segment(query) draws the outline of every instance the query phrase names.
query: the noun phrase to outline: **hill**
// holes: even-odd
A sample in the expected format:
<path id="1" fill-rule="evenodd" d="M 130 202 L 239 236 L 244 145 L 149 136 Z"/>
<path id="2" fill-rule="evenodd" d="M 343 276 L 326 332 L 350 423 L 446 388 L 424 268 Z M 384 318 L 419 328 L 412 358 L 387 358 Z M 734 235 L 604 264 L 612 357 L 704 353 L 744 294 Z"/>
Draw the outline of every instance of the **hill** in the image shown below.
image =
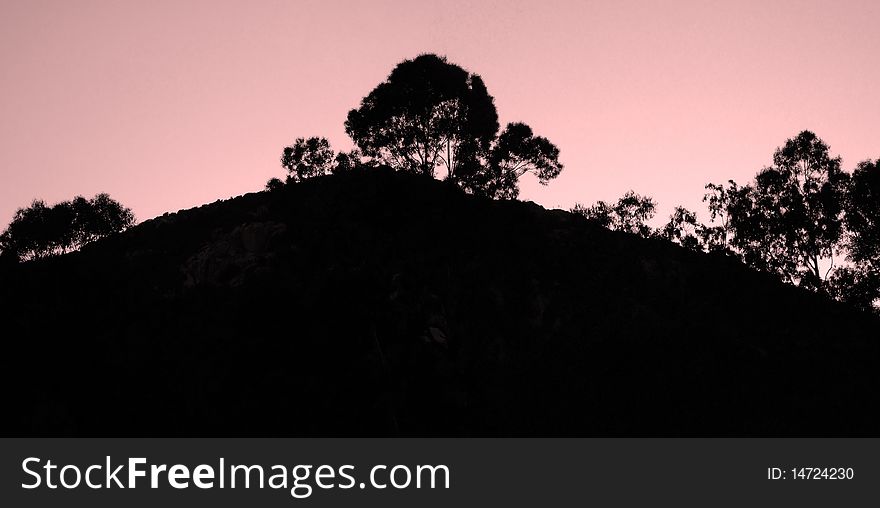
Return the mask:
<path id="1" fill-rule="evenodd" d="M 479 200 L 439 181 L 378 169 L 322 178 L 159 217 L 69 255 L 9 267 L 0 272 L 0 307 L 4 311 L 2 371 L 6 409 L 2 430 L 8 435 L 353 435 L 720 436 L 875 435 L 880 397 L 880 321 L 757 273 L 730 259 L 690 252 L 668 243 L 605 230 L 565 211 L 546 210 L 532 203 Z"/>

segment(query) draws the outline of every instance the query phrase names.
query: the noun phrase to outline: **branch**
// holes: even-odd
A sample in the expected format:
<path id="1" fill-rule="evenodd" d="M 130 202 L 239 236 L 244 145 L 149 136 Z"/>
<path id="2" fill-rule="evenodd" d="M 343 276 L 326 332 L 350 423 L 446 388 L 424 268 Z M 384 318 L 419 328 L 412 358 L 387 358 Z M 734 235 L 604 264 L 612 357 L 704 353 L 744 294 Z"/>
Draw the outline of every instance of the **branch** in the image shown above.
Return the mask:
<path id="1" fill-rule="evenodd" d="M 833 269 L 834 267 L 834 259 L 833 252 L 830 257 L 830 266 L 828 270 L 826 271 L 824 279 L 827 280 L 828 276 Z"/>

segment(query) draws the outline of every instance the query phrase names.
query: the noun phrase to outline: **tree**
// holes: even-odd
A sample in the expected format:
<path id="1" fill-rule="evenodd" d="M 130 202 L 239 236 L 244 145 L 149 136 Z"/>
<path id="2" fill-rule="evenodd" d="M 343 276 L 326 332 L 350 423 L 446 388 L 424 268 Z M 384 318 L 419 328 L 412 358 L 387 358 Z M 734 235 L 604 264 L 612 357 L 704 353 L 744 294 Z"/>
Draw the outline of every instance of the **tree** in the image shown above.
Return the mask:
<path id="1" fill-rule="evenodd" d="M 284 187 L 284 182 L 277 177 L 273 177 L 268 180 L 265 186 L 266 190 L 271 192 L 279 190 Z"/>
<path id="2" fill-rule="evenodd" d="M 880 298 L 880 273 L 875 266 L 857 264 L 853 266 L 845 266 L 834 270 L 827 282 L 828 292 L 832 297 L 865 311 L 880 312 L 878 305 Z"/>
<path id="3" fill-rule="evenodd" d="M 470 188 L 475 193 L 484 193 L 490 197 L 512 199 L 518 196 L 518 180 L 524 174 L 530 172 L 536 176 L 540 184 L 545 185 L 552 179 L 558 176 L 563 168 L 558 159 L 560 150 L 546 138 L 534 135 L 530 127 L 522 123 L 510 123 L 498 137 L 489 153 L 488 166 L 485 171 L 489 176 L 484 186 Z"/>
<path id="4" fill-rule="evenodd" d="M 570 211 L 585 218 L 599 226 L 609 229 L 613 229 L 614 216 L 613 218 L 614 211 L 612 206 L 606 202 L 601 200 L 589 207 L 577 203 Z"/>
<path id="5" fill-rule="evenodd" d="M 656 214 L 656 204 L 651 197 L 642 196 L 630 190 L 621 197 L 615 204 L 611 205 L 603 201 L 599 201 L 591 207 L 587 207 L 577 204 L 571 211 L 580 215 L 604 227 L 617 231 L 621 231 L 645 237 L 652 237 L 652 230 L 647 223 Z"/>
<path id="6" fill-rule="evenodd" d="M 62 254 L 71 251 L 80 244 L 80 235 L 76 227 L 77 219 L 77 212 L 71 201 L 63 201 L 47 209 L 43 217 L 44 221 L 41 226 L 46 250 L 50 253 L 57 253 Z"/>
<path id="7" fill-rule="evenodd" d="M 344 128 L 364 154 L 400 170 L 434 176 L 436 167 L 445 166 L 449 177 L 453 176 L 465 151 L 487 150 L 499 128 L 494 102 L 480 76 L 473 74 L 437 55 L 423 54 L 412 60 L 405 60 L 396 66 L 386 80 L 373 89 L 361 102 L 360 107 L 349 112 Z"/>
<path id="8" fill-rule="evenodd" d="M 731 181 L 729 188 L 713 185 L 706 186 L 714 192 L 707 196 L 714 217 L 723 210 L 725 225 L 724 239 L 746 264 L 760 270 L 776 274 L 783 280 L 816 290 L 827 290 L 825 282 L 835 253 L 839 251 L 843 228 L 843 202 L 847 186 L 847 174 L 841 170 L 839 157 L 832 157 L 828 146 L 811 131 L 803 131 L 774 152 L 773 165 L 760 171 L 752 184 L 740 187 Z"/>
<path id="9" fill-rule="evenodd" d="M 13 219 L 0 238 L 2 242 L 4 253 L 10 253 L 18 259 L 27 259 L 43 257 L 49 252 L 50 241 L 46 228 L 48 209 L 43 200 L 34 200 L 30 206 L 25 208 L 20 208 L 16 211 Z"/>
<path id="10" fill-rule="evenodd" d="M 99 194 L 90 200 L 80 197 L 48 207 L 40 200 L 35 200 L 29 207 L 18 209 L 10 225 L 0 236 L 0 246 L 5 256 L 10 256 L 20 260 L 36 259 L 68 252 L 75 250 L 90 242 L 127 229 L 134 224 L 134 217 L 130 210 L 124 207 L 106 194 Z"/>
<path id="11" fill-rule="evenodd" d="M 706 202 L 710 215 L 710 224 L 720 223 L 716 226 L 702 225 L 700 234 L 704 250 L 711 252 L 731 253 L 730 242 L 731 231 L 728 211 L 732 202 L 741 192 L 739 187 L 733 180 L 729 180 L 727 188 L 722 185 L 709 183 L 704 187 L 708 191 L 703 197 L 703 202 Z"/>
<path id="12" fill-rule="evenodd" d="M 869 160 L 859 163 L 853 172 L 846 201 L 845 221 L 848 232 L 847 242 L 851 260 L 857 263 L 868 263 L 880 265 L 880 158 L 873 162 Z"/>
<path id="13" fill-rule="evenodd" d="M 349 172 L 362 165 L 361 158 L 361 154 L 359 150 L 355 149 L 348 152 L 340 152 L 336 155 L 333 168 L 330 170 L 334 174 L 339 174 Z"/>
<path id="14" fill-rule="evenodd" d="M 518 194 L 518 180 L 526 172 L 534 173 L 542 185 L 559 175 L 563 167 L 558 159 L 560 150 L 546 138 L 534 135 L 530 127 L 522 123 L 509 123 L 500 136 L 497 110 L 482 78 L 436 55 L 428 54 L 398 63 L 385 82 L 381 83 L 362 100 L 359 108 L 350 111 L 344 127 L 364 155 L 398 170 L 435 177 L 437 168 L 445 168 L 445 178 L 471 193 L 493 198 L 515 198 Z"/>
<path id="15" fill-rule="evenodd" d="M 123 206 L 105 193 L 100 193 L 89 201 L 91 206 L 91 213 L 87 221 L 81 221 L 77 228 L 81 235 L 80 245 L 126 230 L 134 224 L 135 218 L 131 210 Z"/>
<path id="16" fill-rule="evenodd" d="M 852 174 L 845 206 L 846 243 L 848 248 L 848 259 L 852 265 L 837 270 L 832 280 L 833 291 L 838 299 L 845 301 L 863 309 L 877 311 L 880 298 L 880 159 L 873 162 L 869 160 L 859 163 Z"/>
<path id="17" fill-rule="evenodd" d="M 362 154 L 357 148 L 348 152 L 334 153 L 328 141 L 322 137 L 312 137 L 310 138 L 299 138 L 291 145 L 284 148 L 280 159 L 282 167 L 286 168 L 288 172 L 286 183 L 301 181 L 318 176 L 348 172 L 361 165 Z M 266 185 L 266 190 L 276 190 L 286 184 L 277 178 L 271 178 Z"/>
<path id="18" fill-rule="evenodd" d="M 282 166 L 288 170 L 288 177 L 290 181 L 300 181 L 317 176 L 327 175 L 332 169 L 335 155 L 326 138 L 320 137 L 312 137 L 308 138 L 297 138 L 293 144 L 283 149 L 280 161 Z"/>
<path id="19" fill-rule="evenodd" d="M 698 222 L 695 213 L 681 206 L 677 206 L 666 224 L 657 232 L 658 236 L 671 242 L 676 243 L 690 250 L 698 251 L 702 251 L 704 247 L 704 226 Z"/>
<path id="20" fill-rule="evenodd" d="M 656 212 L 656 204 L 651 197 L 641 196 L 631 191 L 629 191 L 620 198 L 614 208 L 614 227 L 616 230 L 623 231 L 642 236 L 647 237 L 651 235 L 651 229 L 646 222 L 653 218 Z"/>

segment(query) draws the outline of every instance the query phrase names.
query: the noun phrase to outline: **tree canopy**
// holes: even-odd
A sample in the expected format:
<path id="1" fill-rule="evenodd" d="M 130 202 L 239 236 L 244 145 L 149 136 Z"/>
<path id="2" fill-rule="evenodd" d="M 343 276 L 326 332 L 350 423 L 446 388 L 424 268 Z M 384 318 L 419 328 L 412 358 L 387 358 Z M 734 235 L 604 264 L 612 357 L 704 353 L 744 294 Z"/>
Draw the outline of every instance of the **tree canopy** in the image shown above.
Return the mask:
<path id="1" fill-rule="evenodd" d="M 557 177 L 563 168 L 558 159 L 560 150 L 546 138 L 534 135 L 530 127 L 522 123 L 510 123 L 502 132 L 489 152 L 488 160 L 484 170 L 488 176 L 485 186 L 464 186 L 477 194 L 484 194 L 494 198 L 516 198 L 518 194 L 518 180 L 524 174 L 531 171 L 542 185 L 546 185 L 550 180 Z"/>
<path id="2" fill-rule="evenodd" d="M 703 249 L 706 242 L 706 228 L 701 224 L 698 221 L 695 213 L 681 206 L 677 206 L 667 222 L 662 228 L 657 231 L 657 236 L 682 246 L 688 249 L 698 251 Z"/>
<path id="3" fill-rule="evenodd" d="M 362 101 L 359 108 L 351 110 L 345 123 L 346 131 L 364 155 L 398 170 L 433 176 L 439 167 L 446 170 L 445 178 L 471 193 L 496 198 L 515 198 L 518 194 L 518 180 L 526 172 L 534 173 L 542 185 L 559 175 L 563 167 L 558 159 L 560 150 L 546 138 L 534 135 L 530 127 L 522 123 L 510 123 L 500 135 L 497 110 L 482 78 L 436 55 L 424 54 L 412 60 L 406 60 L 397 65 L 386 80 L 373 89 Z"/>
<path id="4" fill-rule="evenodd" d="M 288 178 L 293 181 L 301 181 L 309 178 L 326 174 L 331 171 L 335 156 L 327 139 L 322 137 L 311 137 L 307 139 L 302 137 L 296 139 L 293 144 L 284 148 L 280 160 L 282 167 L 288 170 Z"/>
<path id="5" fill-rule="evenodd" d="M 654 216 L 656 212 L 656 204 L 651 197 L 642 196 L 631 190 L 625 193 L 616 203 L 610 204 L 604 201 L 599 201 L 589 207 L 578 204 L 570 211 L 586 218 L 603 227 L 614 230 L 626 232 L 645 237 L 652 236 L 653 232 L 648 223 Z"/>
<path id="6" fill-rule="evenodd" d="M 850 190 L 846 202 L 845 221 L 848 231 L 847 240 L 851 259 L 858 263 L 866 263 L 880 265 L 880 158 L 873 162 L 869 160 L 859 163 L 853 172 L 850 184 Z"/>
<path id="7" fill-rule="evenodd" d="M 840 248 L 843 230 L 843 205 L 846 195 L 848 176 L 841 168 L 841 157 L 831 157 L 828 145 L 810 131 L 803 131 L 775 151 L 772 165 L 764 168 L 756 176 L 754 182 L 741 187 L 733 182 L 726 188 L 716 185 L 707 186 L 711 192 L 707 199 L 714 214 L 725 216 L 727 234 L 726 241 L 750 266 L 778 275 L 783 280 L 813 289 L 826 289 L 826 282 L 833 256 Z"/>
<path id="8" fill-rule="evenodd" d="M 714 252 L 734 256 L 754 269 L 772 274 L 785 282 L 828 295 L 866 310 L 878 311 L 880 300 L 880 160 L 860 162 L 851 175 L 842 169 L 840 157 L 831 155 L 829 146 L 811 131 L 802 131 L 774 151 L 771 165 L 760 170 L 752 182 L 741 186 L 731 179 L 725 184 L 707 183 L 704 197 L 710 216 L 709 225 L 699 222 L 695 213 L 680 206 L 676 207 L 665 224 L 655 229 L 648 225 L 655 213 L 655 204 L 651 198 L 628 192 L 615 203 L 600 201 L 589 207 L 577 205 L 571 210 L 606 228 L 633 233 L 646 237 L 662 238 L 694 251 Z"/>
<path id="9" fill-rule="evenodd" d="M 288 172 L 286 181 L 282 181 L 278 178 L 271 178 L 266 184 L 265 188 L 270 191 L 278 190 L 283 187 L 285 183 L 298 182 L 311 178 L 324 175 L 349 171 L 362 164 L 361 159 L 361 153 L 357 149 L 347 152 L 335 153 L 327 139 L 323 137 L 311 137 L 309 138 L 297 138 L 294 143 L 283 148 L 280 160 L 281 164 Z"/>
<path id="10" fill-rule="evenodd" d="M 846 244 L 850 266 L 842 267 L 836 271 L 832 280 L 832 291 L 837 298 L 851 303 L 862 308 L 871 309 L 876 301 L 880 300 L 880 159 L 873 162 L 869 160 L 859 163 L 852 175 L 845 207 Z"/>
<path id="11" fill-rule="evenodd" d="M 0 247 L 4 256 L 22 260 L 34 259 L 69 252 L 93 241 L 127 229 L 134 224 L 135 219 L 130 209 L 126 208 L 103 192 L 90 200 L 79 196 L 70 201 L 61 202 L 49 207 L 41 200 L 35 200 L 29 207 L 17 209 L 13 219 L 7 228 L 0 236 Z"/>
<path id="12" fill-rule="evenodd" d="M 864 309 L 875 310 L 880 297 L 880 175 L 877 162 L 863 161 L 850 175 L 841 168 L 841 157 L 831 155 L 829 146 L 811 131 L 803 131 L 775 151 L 772 165 L 759 171 L 752 183 L 742 186 L 731 180 L 726 185 L 708 184 L 705 198 L 715 226 L 702 226 L 703 249 L 726 252 L 739 258 L 749 266 L 778 276 L 783 281 L 826 294 Z"/>
<path id="13" fill-rule="evenodd" d="M 493 99 L 479 75 L 473 74 L 437 55 L 423 54 L 412 60 L 405 60 L 396 66 L 386 80 L 374 88 L 361 102 L 360 107 L 349 112 L 345 125 L 346 131 L 365 154 L 397 169 L 433 176 L 437 167 L 446 167 L 448 175 L 454 175 L 459 166 L 468 162 L 475 152 L 488 149 L 499 128 L 497 111 Z"/>

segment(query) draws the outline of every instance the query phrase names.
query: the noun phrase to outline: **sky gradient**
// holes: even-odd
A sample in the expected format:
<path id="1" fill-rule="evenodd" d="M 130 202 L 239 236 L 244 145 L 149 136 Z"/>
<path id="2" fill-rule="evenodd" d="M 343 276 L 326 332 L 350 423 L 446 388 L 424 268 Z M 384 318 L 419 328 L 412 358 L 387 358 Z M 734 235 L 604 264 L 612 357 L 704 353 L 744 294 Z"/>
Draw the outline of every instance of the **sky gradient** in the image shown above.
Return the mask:
<path id="1" fill-rule="evenodd" d="M 501 122 L 524 121 L 559 146 L 565 171 L 545 188 L 525 178 L 521 197 L 548 207 L 570 208 L 573 204 L 615 199 L 629 189 L 654 196 L 664 217 L 678 203 L 703 212 L 700 202 L 705 182 L 732 179 L 744 182 L 769 161 L 774 149 L 805 128 L 814 131 L 842 156 L 848 171 L 860 160 L 880 157 L 880 1 L 858 1 L 494 1 L 345 1 L 213 0 L 89 1 L 0 0 L 0 230 L 9 222 L 15 209 L 38 197 L 50 203 L 105 191 L 134 210 L 139 220 L 261 189 L 268 178 L 285 174 L 278 161 L 282 147 L 300 136 L 326 136 L 337 150 L 352 147 L 342 127 L 346 115 L 400 60 L 433 51 L 483 77 L 497 104 Z"/>

